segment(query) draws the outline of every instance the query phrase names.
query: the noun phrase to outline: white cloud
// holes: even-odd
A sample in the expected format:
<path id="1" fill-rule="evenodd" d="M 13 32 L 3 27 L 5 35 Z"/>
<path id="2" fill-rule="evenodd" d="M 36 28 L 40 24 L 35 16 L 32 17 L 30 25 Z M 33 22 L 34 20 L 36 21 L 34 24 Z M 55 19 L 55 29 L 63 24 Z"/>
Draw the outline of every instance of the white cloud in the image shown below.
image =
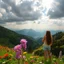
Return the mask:
<path id="1" fill-rule="evenodd" d="M 0 13 L 4 14 L 5 12 L 6 14 L 6 10 L 4 8 L 0 8 Z"/>
<path id="2" fill-rule="evenodd" d="M 0 12 L 0 18 L 2 18 L 2 14 Z"/>

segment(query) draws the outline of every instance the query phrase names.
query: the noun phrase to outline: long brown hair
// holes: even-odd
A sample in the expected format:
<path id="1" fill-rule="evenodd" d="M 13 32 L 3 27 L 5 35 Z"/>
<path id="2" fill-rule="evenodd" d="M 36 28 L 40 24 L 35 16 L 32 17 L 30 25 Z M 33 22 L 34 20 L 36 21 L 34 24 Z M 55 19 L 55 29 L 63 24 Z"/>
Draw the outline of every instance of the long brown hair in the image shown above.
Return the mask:
<path id="1" fill-rule="evenodd" d="M 52 42 L 51 33 L 50 31 L 46 31 L 46 41 L 49 46 Z"/>

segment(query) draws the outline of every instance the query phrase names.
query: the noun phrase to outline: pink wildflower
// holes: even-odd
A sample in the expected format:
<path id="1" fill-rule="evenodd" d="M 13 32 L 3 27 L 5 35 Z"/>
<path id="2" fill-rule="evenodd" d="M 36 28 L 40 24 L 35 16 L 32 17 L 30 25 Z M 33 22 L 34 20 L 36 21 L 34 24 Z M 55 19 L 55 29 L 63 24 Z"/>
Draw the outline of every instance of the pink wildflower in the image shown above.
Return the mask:
<path id="1" fill-rule="evenodd" d="M 16 51 L 16 52 L 21 50 L 21 45 L 17 45 L 14 47 L 14 51 Z"/>
<path id="2" fill-rule="evenodd" d="M 23 59 L 26 59 L 26 56 L 23 56 Z"/>
<path id="3" fill-rule="evenodd" d="M 25 49 L 26 51 L 27 45 L 27 40 L 26 39 L 22 39 L 20 40 L 21 46 L 21 47 Z"/>
<path id="4" fill-rule="evenodd" d="M 19 52 L 16 52 L 16 59 L 20 59 L 21 57 L 21 51 L 17 51 Z"/>
<path id="5" fill-rule="evenodd" d="M 20 59 L 21 57 L 21 45 L 17 45 L 14 47 L 14 51 L 16 52 L 16 59 Z"/>

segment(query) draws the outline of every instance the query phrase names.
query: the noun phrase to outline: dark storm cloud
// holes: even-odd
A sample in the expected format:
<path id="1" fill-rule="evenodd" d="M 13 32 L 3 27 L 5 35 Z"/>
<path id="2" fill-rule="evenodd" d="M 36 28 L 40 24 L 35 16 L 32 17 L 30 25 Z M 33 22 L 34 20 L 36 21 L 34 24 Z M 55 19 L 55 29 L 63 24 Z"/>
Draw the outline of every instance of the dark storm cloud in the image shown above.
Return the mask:
<path id="1" fill-rule="evenodd" d="M 9 22 L 13 22 L 26 21 L 31 20 L 29 21 L 37 20 L 41 15 L 41 14 L 40 10 L 38 10 L 34 11 L 33 8 L 34 1 L 30 1 L 26 0 L 21 3 L 22 4 L 16 5 L 16 4 L 14 0 L 2 0 L 2 2 L 0 2 L 0 8 L 2 8 L 7 12 L 2 14 L 2 18 L 0 18 L 2 21 Z M 0 11 L 0 13 L 1 13 L 1 12 Z M 12 13 L 12 14 L 11 15 L 11 13 Z M 1 21 L 0 20 L 0 22 L 1 22 Z"/>
<path id="2" fill-rule="evenodd" d="M 64 17 L 64 0 L 54 0 L 54 2 L 52 6 L 53 7 L 50 11 L 49 9 L 48 15 L 51 16 L 49 17 L 55 19 Z"/>

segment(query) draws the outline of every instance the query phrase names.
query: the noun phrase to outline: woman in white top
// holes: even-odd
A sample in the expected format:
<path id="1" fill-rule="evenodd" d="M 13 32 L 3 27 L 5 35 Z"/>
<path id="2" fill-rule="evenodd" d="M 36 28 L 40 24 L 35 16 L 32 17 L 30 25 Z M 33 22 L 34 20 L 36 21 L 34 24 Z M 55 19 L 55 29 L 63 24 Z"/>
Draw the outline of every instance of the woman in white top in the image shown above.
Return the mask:
<path id="1" fill-rule="evenodd" d="M 51 51 L 52 40 L 52 36 L 50 32 L 51 31 L 46 31 L 46 33 L 43 39 L 42 38 L 42 42 L 44 42 L 43 47 L 44 53 L 44 57 L 46 61 L 47 59 L 47 55 L 48 55 L 50 60 L 51 60 L 50 49 Z"/>

